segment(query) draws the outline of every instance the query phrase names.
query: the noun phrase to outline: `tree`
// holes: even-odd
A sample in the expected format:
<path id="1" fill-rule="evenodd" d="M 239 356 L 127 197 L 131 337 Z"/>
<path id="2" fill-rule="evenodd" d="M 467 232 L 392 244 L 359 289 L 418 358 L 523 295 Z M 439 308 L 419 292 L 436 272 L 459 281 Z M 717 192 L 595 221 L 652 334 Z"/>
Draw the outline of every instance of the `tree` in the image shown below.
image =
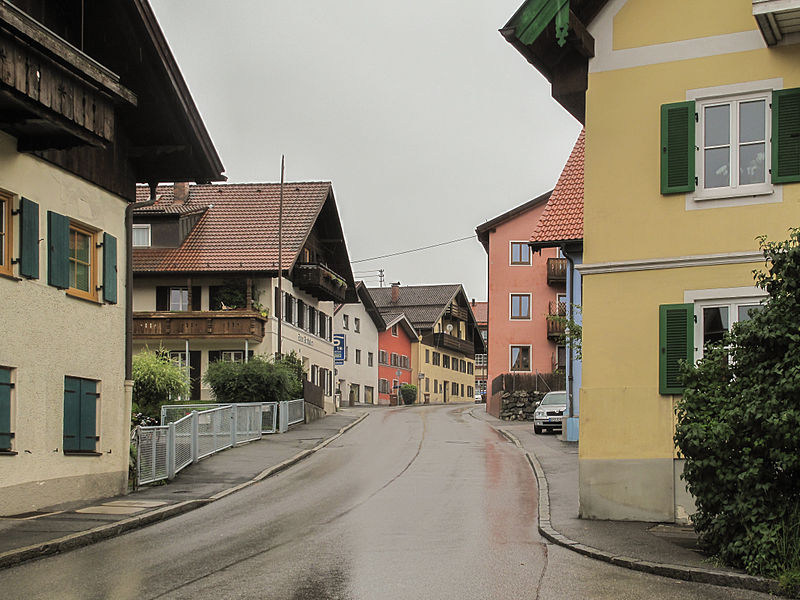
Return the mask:
<path id="1" fill-rule="evenodd" d="M 190 388 L 186 373 L 162 350 L 152 350 L 146 349 L 133 357 L 132 364 L 134 412 L 139 412 L 149 417 L 158 418 L 160 414 L 160 406 L 181 397 L 189 396 Z"/>
<path id="2" fill-rule="evenodd" d="M 760 310 L 751 311 L 749 320 L 739 322 L 720 344 L 707 346 L 697 366 L 687 365 L 685 371 L 685 391 L 677 406 L 676 444 L 686 461 L 684 476 L 698 508 L 693 520 L 703 547 L 730 565 L 744 567 L 749 573 L 800 579 L 800 392 L 800 231 L 792 228 L 788 241 L 769 242 L 763 237 L 758 239 L 766 261 L 766 271 L 755 272 L 756 284 L 769 294 Z"/>

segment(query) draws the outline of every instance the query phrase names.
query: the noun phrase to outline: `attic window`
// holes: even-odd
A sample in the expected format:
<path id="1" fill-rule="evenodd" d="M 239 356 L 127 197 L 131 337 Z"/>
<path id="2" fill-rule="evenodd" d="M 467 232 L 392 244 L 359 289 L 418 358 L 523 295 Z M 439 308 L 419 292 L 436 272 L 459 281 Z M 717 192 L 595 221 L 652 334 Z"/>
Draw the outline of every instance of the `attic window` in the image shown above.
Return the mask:
<path id="1" fill-rule="evenodd" d="M 132 234 L 133 232 L 132 243 L 133 247 L 151 247 L 151 224 L 134 224 Z"/>

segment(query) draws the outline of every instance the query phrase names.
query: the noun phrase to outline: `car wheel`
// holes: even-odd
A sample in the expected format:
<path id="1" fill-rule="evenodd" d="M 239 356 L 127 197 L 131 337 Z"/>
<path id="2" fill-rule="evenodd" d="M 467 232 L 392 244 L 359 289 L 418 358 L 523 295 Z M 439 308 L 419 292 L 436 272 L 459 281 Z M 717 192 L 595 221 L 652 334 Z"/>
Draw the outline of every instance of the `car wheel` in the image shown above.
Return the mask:
<path id="1" fill-rule="evenodd" d="M 538 426 L 534 426 L 534 430 L 535 434 L 541 434 L 543 430 L 543 428 Z"/>

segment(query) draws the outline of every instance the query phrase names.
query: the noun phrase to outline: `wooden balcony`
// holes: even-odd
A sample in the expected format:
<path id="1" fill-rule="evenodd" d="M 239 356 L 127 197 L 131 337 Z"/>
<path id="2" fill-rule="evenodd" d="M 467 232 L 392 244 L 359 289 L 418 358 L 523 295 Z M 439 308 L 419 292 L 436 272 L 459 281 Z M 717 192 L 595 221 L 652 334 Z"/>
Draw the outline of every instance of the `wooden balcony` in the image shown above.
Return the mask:
<path id="1" fill-rule="evenodd" d="M 437 333 L 433 335 L 433 345 L 458 352 L 470 356 L 474 356 L 475 350 L 474 342 L 467 340 L 463 340 L 447 333 Z"/>
<path id="2" fill-rule="evenodd" d="M 344 302 L 346 297 L 347 285 L 343 277 L 321 264 L 300 264 L 295 267 L 294 285 L 322 301 Z"/>
<path id="3" fill-rule="evenodd" d="M 559 338 L 565 334 L 566 326 L 563 321 L 557 321 L 547 317 L 547 337 L 552 340 Z M 549 316 L 555 316 L 566 317 L 566 303 L 551 301 L 549 304 Z"/>
<path id="4" fill-rule="evenodd" d="M 548 258 L 547 263 L 547 283 L 551 286 L 560 286 L 566 284 L 567 272 L 567 258 Z"/>
<path id="5" fill-rule="evenodd" d="M 106 147 L 115 140 L 115 115 L 114 104 L 136 106 L 136 96 L 121 84 L 118 76 L 96 61 L 56 35 L 14 5 L 4 2 L 0 6 L 0 111 L 3 115 L 0 125 L 0 129 L 17 138 L 19 151 L 31 151 L 85 146 Z"/>
<path id="6" fill-rule="evenodd" d="M 148 312 L 133 312 L 133 335 L 135 340 L 166 339 L 245 339 L 260 343 L 264 337 L 266 319 L 256 312 L 233 310 L 226 311 Z"/>
<path id="7" fill-rule="evenodd" d="M 467 309 L 461 307 L 456 305 L 451 304 L 446 310 L 444 315 L 446 319 L 447 318 L 463 321 L 468 321 L 468 314 Z"/>

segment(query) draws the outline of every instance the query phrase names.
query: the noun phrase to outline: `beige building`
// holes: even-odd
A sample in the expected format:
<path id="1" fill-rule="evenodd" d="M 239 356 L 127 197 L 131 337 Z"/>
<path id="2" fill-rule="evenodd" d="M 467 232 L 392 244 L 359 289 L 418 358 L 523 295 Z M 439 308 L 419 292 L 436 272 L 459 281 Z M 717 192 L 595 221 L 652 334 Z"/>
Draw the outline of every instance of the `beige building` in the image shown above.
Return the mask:
<path id="1" fill-rule="evenodd" d="M 217 360 L 246 361 L 252 356 L 295 352 L 302 360 L 310 383 L 321 388 L 325 412 L 335 412 L 334 395 L 333 325 L 334 303 L 355 302 L 357 296 L 331 183 L 285 183 L 284 187 L 281 247 L 279 252 L 279 226 L 280 184 L 175 185 L 158 187 L 156 203 L 134 213 L 134 297 L 133 333 L 135 350 L 161 347 L 188 370 L 191 381 L 191 396 L 183 400 L 213 400 L 213 392 L 202 379 L 209 363 Z M 280 283 L 278 277 L 279 260 L 283 267 Z M 141 187 L 139 192 L 143 197 L 148 191 Z"/>
<path id="2" fill-rule="evenodd" d="M 129 364 L 126 360 L 127 261 L 126 209 L 135 198 L 135 183 L 180 176 L 206 180 L 221 179 L 222 167 L 147 2 L 137 0 L 138 11 L 117 12 L 118 8 L 101 3 L 84 16 L 78 3 L 55 11 L 41 11 L 41 22 L 16 6 L 35 7 L 36 2 L 5 2 L 0 9 L 0 46 L 9 51 L 0 74 L 0 243 L 0 328 L 3 332 L 0 363 L 0 515 L 9 516 L 124 493 L 127 487 L 131 394 Z M 99 49 L 90 56 L 76 49 L 80 42 L 70 25 L 86 17 L 84 46 Z M 166 164 L 152 160 L 164 145 L 180 147 Z M 132 53 L 146 58 L 133 64 L 128 58 Z M 35 90 L 29 84 L 34 68 L 36 77 Z M 74 107 L 92 107 L 92 115 Z M 28 77 L 14 78 L 14 73 L 28 73 Z"/>

